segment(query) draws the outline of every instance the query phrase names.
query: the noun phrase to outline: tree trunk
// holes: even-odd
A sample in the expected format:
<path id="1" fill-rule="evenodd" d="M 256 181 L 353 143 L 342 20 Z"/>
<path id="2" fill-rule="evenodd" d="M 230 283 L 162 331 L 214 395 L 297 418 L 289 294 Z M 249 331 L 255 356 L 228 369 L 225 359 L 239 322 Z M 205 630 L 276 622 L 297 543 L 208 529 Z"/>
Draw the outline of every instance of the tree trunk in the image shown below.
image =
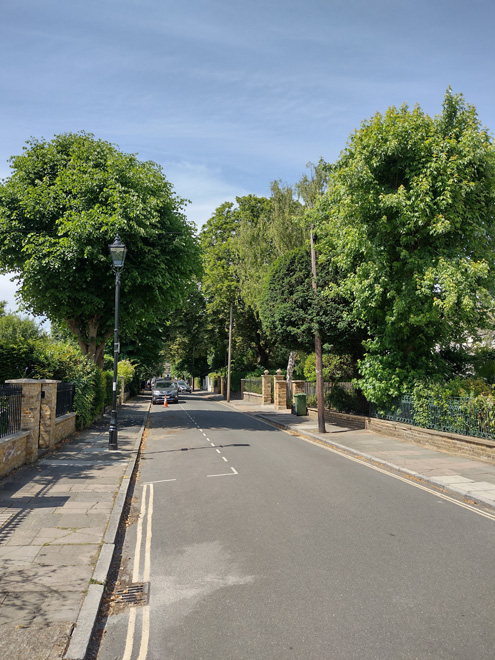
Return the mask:
<path id="1" fill-rule="evenodd" d="M 95 317 L 86 321 L 87 332 L 83 333 L 80 324 L 76 321 L 72 319 L 66 319 L 67 325 L 76 338 L 79 346 L 83 355 L 89 357 L 99 368 L 103 368 L 104 356 L 104 350 L 106 342 L 112 335 L 111 331 L 106 334 L 103 338 L 97 336 L 99 324 L 99 318 Z"/>
<path id="2" fill-rule="evenodd" d="M 288 385 L 288 390 L 292 393 L 292 380 L 293 372 L 295 367 L 295 363 L 296 351 L 290 351 L 288 360 L 287 369 L 287 374 L 286 378 Z"/>

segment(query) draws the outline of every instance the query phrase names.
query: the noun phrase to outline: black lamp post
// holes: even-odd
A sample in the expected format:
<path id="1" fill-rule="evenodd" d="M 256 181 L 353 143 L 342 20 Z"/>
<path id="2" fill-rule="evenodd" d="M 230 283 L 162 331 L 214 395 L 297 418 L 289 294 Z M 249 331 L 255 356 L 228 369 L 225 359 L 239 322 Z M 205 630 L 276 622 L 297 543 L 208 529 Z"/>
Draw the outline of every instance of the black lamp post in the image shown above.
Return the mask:
<path id="1" fill-rule="evenodd" d="M 119 349 L 120 349 L 118 336 L 119 330 L 119 312 L 120 290 L 120 274 L 123 269 L 127 249 L 117 234 L 113 243 L 108 246 L 112 257 L 112 268 L 116 275 L 115 294 L 115 319 L 114 342 L 114 364 L 113 387 L 113 396 L 111 416 L 109 432 L 109 450 L 118 450 L 117 413 L 117 387 L 118 367 Z"/>

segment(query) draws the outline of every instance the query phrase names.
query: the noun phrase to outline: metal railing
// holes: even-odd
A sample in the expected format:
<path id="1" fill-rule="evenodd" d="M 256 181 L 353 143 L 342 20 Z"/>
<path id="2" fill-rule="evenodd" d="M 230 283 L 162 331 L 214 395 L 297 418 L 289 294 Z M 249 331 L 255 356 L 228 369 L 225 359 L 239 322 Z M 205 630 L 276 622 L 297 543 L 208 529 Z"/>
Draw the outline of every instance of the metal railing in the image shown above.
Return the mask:
<path id="1" fill-rule="evenodd" d="M 244 391 L 251 393 L 262 394 L 262 378 L 249 378 L 244 380 Z"/>
<path id="2" fill-rule="evenodd" d="M 73 411 L 73 407 L 75 388 L 74 382 L 61 382 L 57 384 L 56 416 L 59 417 L 69 413 Z"/>
<path id="3" fill-rule="evenodd" d="M 385 412 L 379 412 L 375 404 L 370 404 L 370 416 L 375 418 L 406 423 L 416 426 L 446 432 L 495 440 L 495 406 L 486 405 L 483 410 L 477 406 L 475 400 L 465 397 L 452 398 L 437 404 L 432 398 L 420 404 L 418 411 L 415 407 L 413 397 L 409 395 L 405 395 L 393 401 Z"/>
<path id="4" fill-rule="evenodd" d="M 16 433 L 21 430 L 22 387 L 13 385 L 5 384 L 0 385 L 0 438 Z"/>

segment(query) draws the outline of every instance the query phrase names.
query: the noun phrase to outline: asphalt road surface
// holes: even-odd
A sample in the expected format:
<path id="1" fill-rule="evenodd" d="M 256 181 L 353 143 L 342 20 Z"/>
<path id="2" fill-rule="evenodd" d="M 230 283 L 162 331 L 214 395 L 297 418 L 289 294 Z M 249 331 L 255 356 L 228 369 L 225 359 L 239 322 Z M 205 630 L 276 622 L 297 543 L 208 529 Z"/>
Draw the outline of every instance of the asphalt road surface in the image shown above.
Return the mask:
<path id="1" fill-rule="evenodd" d="M 153 407 L 135 491 L 134 522 L 128 526 L 123 553 L 121 582 L 149 586 L 149 604 L 115 608 L 107 619 L 98 660 L 411 660 L 478 660 L 495 658 L 495 516 L 462 504 L 417 484 L 274 428 L 255 418 L 194 395 L 182 396 L 180 405 Z"/>

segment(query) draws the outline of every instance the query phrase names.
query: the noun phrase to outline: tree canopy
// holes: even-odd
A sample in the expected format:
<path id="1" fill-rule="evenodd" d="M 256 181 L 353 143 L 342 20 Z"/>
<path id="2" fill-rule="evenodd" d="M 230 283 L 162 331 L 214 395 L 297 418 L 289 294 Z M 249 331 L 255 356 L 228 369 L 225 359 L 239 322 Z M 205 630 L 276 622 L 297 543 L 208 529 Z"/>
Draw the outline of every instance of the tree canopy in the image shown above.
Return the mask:
<path id="1" fill-rule="evenodd" d="M 256 363 L 267 365 L 269 350 L 256 307 L 256 295 L 249 285 L 252 275 L 252 266 L 267 258 L 260 254 L 260 247 L 255 238 L 260 235 L 262 225 L 266 222 L 269 203 L 267 199 L 251 195 L 236 198 L 237 205 L 227 202 L 218 207 L 213 215 L 203 227 L 200 237 L 203 254 L 204 273 L 202 283 L 202 291 L 206 299 L 207 323 L 210 329 L 211 345 L 215 355 L 212 356 L 212 366 L 218 358 L 219 362 L 216 366 L 224 366 L 225 360 L 230 310 L 233 305 L 234 343 L 241 348 L 239 355 L 245 357 L 250 353 Z M 245 260 L 246 252 L 256 246 L 256 254 Z M 259 280 L 259 270 L 255 271 Z"/>
<path id="2" fill-rule="evenodd" d="M 336 274 L 328 271 L 328 264 L 319 267 L 317 280 L 318 288 L 313 290 L 310 252 L 307 244 L 298 249 L 285 254 L 277 259 L 270 268 L 264 281 L 263 293 L 260 299 L 260 316 L 266 331 L 273 340 L 292 350 L 312 351 L 314 347 L 314 335 L 317 331 L 329 352 L 344 355 L 351 355 L 355 359 L 362 356 L 362 342 L 365 338 L 365 331 L 350 320 L 347 312 L 348 302 L 335 290 Z M 333 295 L 328 294 L 332 284 Z"/>
<path id="3" fill-rule="evenodd" d="M 321 257 L 339 273 L 338 292 L 349 301 L 348 318 L 366 330 L 370 337 L 365 344 L 366 353 L 360 365 L 362 389 L 371 401 L 383 402 L 408 389 L 415 380 L 446 373 L 441 351 L 464 341 L 492 323 L 494 274 L 495 154 L 491 137 L 481 126 L 474 108 L 448 89 L 441 114 L 432 118 L 417 107 L 389 108 L 385 115 L 377 114 L 351 136 L 346 148 L 331 170 L 328 190 L 318 204 L 315 214 L 320 242 Z M 335 293 L 335 285 L 329 285 L 329 296 Z"/>
<path id="4" fill-rule="evenodd" d="M 46 315 L 50 320 L 66 324 L 76 336 L 83 351 L 101 364 L 104 344 L 113 331 L 115 277 L 112 273 L 108 246 L 118 233 L 128 249 L 122 281 L 120 315 L 121 325 L 129 338 L 146 331 L 146 324 L 171 314 L 174 307 L 180 305 L 192 278 L 199 273 L 199 253 L 194 234 L 194 227 L 184 216 L 184 200 L 178 198 L 158 165 L 152 162 L 141 162 L 132 154 L 125 154 L 115 146 L 86 133 L 68 133 L 55 136 L 51 141 L 30 139 L 22 154 L 11 158 L 12 175 L 0 186 L 0 272 L 13 272 L 20 285 L 20 293 L 25 309 L 36 315 Z"/>

